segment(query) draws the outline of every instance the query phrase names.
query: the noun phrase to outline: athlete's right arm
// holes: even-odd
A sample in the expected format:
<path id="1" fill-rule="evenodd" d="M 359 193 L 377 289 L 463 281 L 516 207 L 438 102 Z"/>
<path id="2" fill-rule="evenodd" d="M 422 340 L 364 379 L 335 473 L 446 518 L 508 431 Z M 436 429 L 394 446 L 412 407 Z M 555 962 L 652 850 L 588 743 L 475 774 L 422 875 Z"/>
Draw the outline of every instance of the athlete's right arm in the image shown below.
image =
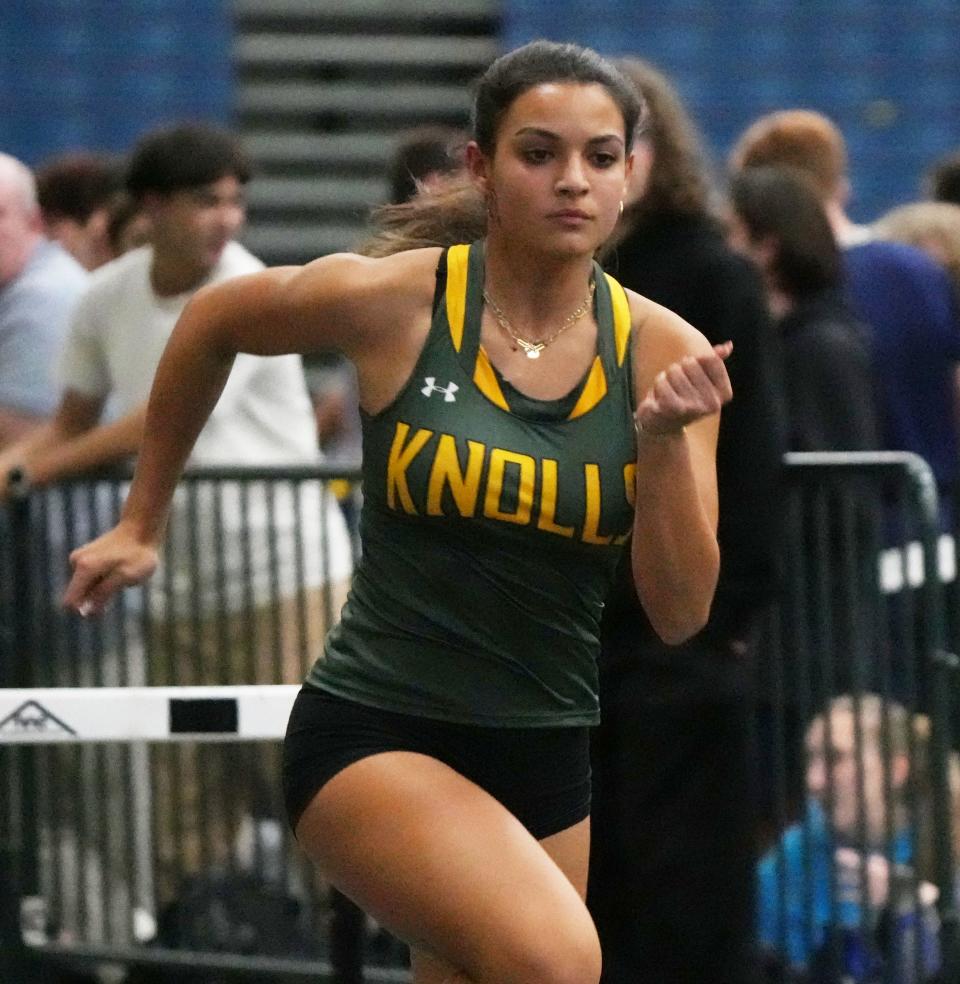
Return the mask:
<path id="1" fill-rule="evenodd" d="M 275 268 L 200 290 L 185 308 L 163 353 L 153 383 L 135 476 L 118 526 L 70 555 L 74 571 L 64 602 L 84 614 L 99 612 L 116 589 L 144 580 L 153 570 L 174 489 L 194 443 L 222 392 L 237 353 L 273 355 L 338 348 L 354 359 L 363 375 L 364 363 L 402 341 L 404 318 L 413 314 L 432 290 L 432 269 L 426 260 L 411 253 L 379 260 L 346 255 L 330 256 L 302 268 Z"/>

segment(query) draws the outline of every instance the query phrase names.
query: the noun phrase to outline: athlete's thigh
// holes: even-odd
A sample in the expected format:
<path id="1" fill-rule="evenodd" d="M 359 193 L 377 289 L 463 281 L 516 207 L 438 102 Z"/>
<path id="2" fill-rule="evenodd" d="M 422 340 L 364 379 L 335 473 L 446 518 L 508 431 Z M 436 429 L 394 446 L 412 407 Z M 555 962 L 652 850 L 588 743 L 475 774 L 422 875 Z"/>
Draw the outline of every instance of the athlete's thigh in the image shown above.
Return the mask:
<path id="1" fill-rule="evenodd" d="M 585 897 L 587 884 L 589 853 L 590 821 L 589 817 L 574 825 L 539 841 L 541 846 L 563 873 L 583 900 Z M 415 984 L 456 984 L 456 968 L 428 951 L 411 945 L 411 964 Z"/>
<path id="2" fill-rule="evenodd" d="M 577 883 L 585 882 L 588 828 L 556 835 L 542 845 L 493 797 L 436 759 L 410 752 L 384 752 L 356 761 L 327 782 L 306 809 L 297 827 L 297 838 L 332 883 L 410 945 L 481 979 L 491 971 L 490 960 L 526 960 L 556 952 L 575 953 L 576 959 L 589 962 L 596 938 Z M 554 849 L 574 876 L 570 878 L 547 851 Z M 570 861 L 578 856 L 577 844 L 585 860 Z"/>

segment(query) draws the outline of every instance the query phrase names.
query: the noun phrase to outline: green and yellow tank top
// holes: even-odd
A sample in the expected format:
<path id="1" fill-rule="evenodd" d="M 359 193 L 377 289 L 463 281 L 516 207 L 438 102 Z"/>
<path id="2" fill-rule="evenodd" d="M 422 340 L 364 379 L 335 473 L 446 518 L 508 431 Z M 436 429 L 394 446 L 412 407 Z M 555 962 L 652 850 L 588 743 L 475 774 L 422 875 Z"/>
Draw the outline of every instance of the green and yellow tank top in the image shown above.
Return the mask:
<path id="1" fill-rule="evenodd" d="M 348 699 L 389 710 L 456 722 L 505 726 L 590 725 L 598 720 L 596 657 L 601 610 L 632 523 L 635 463 L 629 306 L 622 287 L 596 267 L 594 307 L 599 330 L 596 357 L 580 383 L 564 398 L 546 402 L 525 397 L 497 373 L 480 342 L 484 274 L 483 244 L 453 246 L 441 257 L 433 323 L 412 375 L 390 406 L 363 421 L 364 502 L 361 521 L 363 552 L 340 623 L 332 632 L 307 682 Z"/>

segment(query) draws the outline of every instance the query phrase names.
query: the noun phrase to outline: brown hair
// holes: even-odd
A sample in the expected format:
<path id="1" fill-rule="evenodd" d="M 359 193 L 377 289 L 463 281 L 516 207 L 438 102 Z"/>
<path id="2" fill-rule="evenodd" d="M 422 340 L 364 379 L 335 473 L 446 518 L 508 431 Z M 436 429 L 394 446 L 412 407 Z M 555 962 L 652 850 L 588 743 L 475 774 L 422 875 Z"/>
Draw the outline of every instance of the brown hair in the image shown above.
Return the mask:
<path id="1" fill-rule="evenodd" d="M 518 97 L 539 85 L 550 83 L 600 84 L 618 107 L 623 118 L 625 143 L 628 148 L 632 143 L 637 125 L 643 114 L 643 104 L 634 85 L 610 62 L 591 49 L 572 44 L 561 44 L 538 39 L 497 58 L 478 81 L 472 116 L 473 137 L 485 155 L 492 156 L 501 120 Z"/>
<path id="2" fill-rule="evenodd" d="M 50 221 L 65 218 L 71 219 L 82 225 L 86 223 L 94 212 L 107 206 L 112 196 L 120 190 L 123 183 L 122 166 L 117 159 L 104 155 L 84 152 L 68 154 L 52 159 L 38 169 L 36 176 L 38 201 L 45 220 Z"/>
<path id="3" fill-rule="evenodd" d="M 430 189 L 421 189 L 411 200 L 397 204 L 388 204 L 375 209 L 372 216 L 378 230 L 357 248 L 357 253 L 371 257 L 383 257 L 412 249 L 436 246 L 449 246 L 484 238 L 487 227 L 487 204 L 467 174 L 457 174 L 439 180 Z"/>
<path id="4" fill-rule="evenodd" d="M 735 172 L 751 166 L 780 166 L 796 168 L 808 175 L 822 200 L 828 200 L 835 195 L 847 171 L 847 157 L 844 140 L 838 128 L 824 115 L 810 110 L 786 110 L 773 113 L 756 120 L 740 137 L 730 154 L 730 168 Z"/>
<path id="5" fill-rule="evenodd" d="M 751 242 L 759 243 L 771 237 L 776 242 L 771 272 L 778 287 L 791 298 L 798 299 L 839 284 L 841 277 L 841 256 L 822 202 L 807 175 L 797 169 L 777 167 L 748 167 L 731 178 L 729 193 L 731 207 L 746 229 Z"/>
<path id="6" fill-rule="evenodd" d="M 641 213 L 666 211 L 699 214 L 707 211 L 711 188 L 708 174 L 707 159 L 699 133 L 669 78 L 650 63 L 635 57 L 617 61 L 618 67 L 636 86 L 644 100 L 648 110 L 640 136 L 651 144 L 653 161 L 646 188 L 641 198 L 628 210 L 638 217 Z"/>
<path id="7" fill-rule="evenodd" d="M 634 86 L 613 64 L 588 48 L 539 40 L 509 52 L 494 61 L 478 81 L 472 116 L 472 134 L 481 151 L 488 157 L 493 156 L 500 122 L 516 99 L 536 86 L 549 83 L 600 84 L 618 107 L 623 118 L 625 146 L 630 147 L 644 105 Z M 472 241 L 485 235 L 487 226 L 487 204 L 470 179 L 456 176 L 416 195 L 405 204 L 376 208 L 372 217 L 379 230 L 358 249 L 367 256 L 384 256 L 410 249 Z"/>

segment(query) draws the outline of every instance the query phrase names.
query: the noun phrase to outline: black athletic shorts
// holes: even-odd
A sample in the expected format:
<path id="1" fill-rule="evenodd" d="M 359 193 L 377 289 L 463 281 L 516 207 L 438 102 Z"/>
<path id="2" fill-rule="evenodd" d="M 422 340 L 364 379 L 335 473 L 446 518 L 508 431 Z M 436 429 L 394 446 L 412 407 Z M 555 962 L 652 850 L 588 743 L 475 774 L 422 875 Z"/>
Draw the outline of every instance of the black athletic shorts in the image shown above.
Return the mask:
<path id="1" fill-rule="evenodd" d="M 424 754 L 441 761 L 491 794 L 522 822 L 535 838 L 542 839 L 567 828 L 589 816 L 591 788 L 588 727 L 498 727 L 458 724 L 378 709 L 335 696 L 316 687 L 304 686 L 298 694 L 289 720 L 283 751 L 284 794 L 289 823 L 294 830 L 304 810 L 323 785 L 345 767 L 368 756 L 385 751 L 408 751 Z"/>

